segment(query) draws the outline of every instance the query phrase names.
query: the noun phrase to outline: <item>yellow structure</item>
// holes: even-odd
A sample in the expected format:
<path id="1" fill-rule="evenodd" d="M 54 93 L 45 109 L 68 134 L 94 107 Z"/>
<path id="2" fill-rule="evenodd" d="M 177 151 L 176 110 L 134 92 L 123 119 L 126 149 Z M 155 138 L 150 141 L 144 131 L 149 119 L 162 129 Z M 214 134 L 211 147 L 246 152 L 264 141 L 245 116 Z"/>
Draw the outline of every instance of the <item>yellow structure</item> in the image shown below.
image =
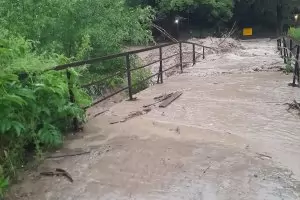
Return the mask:
<path id="1" fill-rule="evenodd" d="M 252 36 L 253 34 L 253 29 L 251 28 L 244 28 L 243 31 L 243 36 Z"/>

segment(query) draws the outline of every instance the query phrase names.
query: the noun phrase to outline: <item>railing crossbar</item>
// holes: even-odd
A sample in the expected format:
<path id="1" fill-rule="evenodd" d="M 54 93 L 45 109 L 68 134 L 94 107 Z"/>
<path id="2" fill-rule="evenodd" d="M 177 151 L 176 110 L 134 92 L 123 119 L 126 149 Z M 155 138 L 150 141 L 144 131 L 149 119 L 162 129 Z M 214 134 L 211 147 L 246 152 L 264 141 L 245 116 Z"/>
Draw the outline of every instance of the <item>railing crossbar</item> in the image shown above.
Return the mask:
<path id="1" fill-rule="evenodd" d="M 100 80 L 85 84 L 80 87 L 87 87 L 98 84 L 102 83 L 116 76 L 124 74 L 124 77 L 126 74 L 128 86 L 123 88 L 122 88 L 104 97 L 93 102 L 90 106 L 93 106 L 113 96 L 126 90 L 128 91 L 129 100 L 133 100 L 133 86 L 140 84 L 151 79 L 156 76 L 158 76 L 158 83 L 163 83 L 163 76 L 164 72 L 168 71 L 176 67 L 180 68 L 180 72 L 183 73 L 183 54 L 193 53 L 193 64 L 197 63 L 196 62 L 196 54 L 200 54 L 205 60 L 205 49 L 214 49 L 214 48 L 191 42 L 184 41 L 184 42 L 178 41 L 180 42 L 176 42 L 164 44 L 136 50 L 115 54 L 97 58 L 70 63 L 57 66 L 51 69 L 45 70 L 47 71 L 56 70 L 54 71 L 67 70 L 70 68 L 81 67 L 85 65 L 89 65 L 102 62 L 113 59 L 118 58 L 125 58 L 126 68 L 122 69 Z M 153 50 L 159 49 L 159 59 L 146 64 L 142 66 L 133 68 L 131 65 L 130 58 L 131 55 Z M 132 83 L 132 72 L 149 66 L 154 64 L 159 62 L 159 72 L 152 75 L 136 83 Z M 175 53 L 167 57 L 163 58 L 163 47 L 173 46 L 171 45 L 178 45 L 179 53 Z M 169 59 L 179 55 L 179 63 L 176 64 L 166 69 L 163 69 L 163 61 Z M 192 45 L 193 51 L 191 52 L 183 52 L 183 48 L 182 44 L 188 44 Z M 196 46 L 202 48 L 202 53 L 196 52 Z M 74 118 L 74 127 L 78 127 L 78 121 Z M 71 85 L 69 82 L 69 88 L 71 92 Z M 88 107 L 84 108 L 87 109 Z M 73 99 L 70 100 L 73 101 Z"/>

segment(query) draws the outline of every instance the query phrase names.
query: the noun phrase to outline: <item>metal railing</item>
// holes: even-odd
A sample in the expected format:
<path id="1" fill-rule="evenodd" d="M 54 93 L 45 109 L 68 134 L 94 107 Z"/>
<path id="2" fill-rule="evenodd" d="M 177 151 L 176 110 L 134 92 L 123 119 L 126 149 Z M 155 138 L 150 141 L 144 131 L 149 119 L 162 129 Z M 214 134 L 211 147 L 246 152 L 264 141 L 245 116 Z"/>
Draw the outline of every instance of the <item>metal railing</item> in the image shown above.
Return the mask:
<path id="1" fill-rule="evenodd" d="M 75 62 L 66 64 L 60 65 L 48 70 L 54 70 L 59 71 L 64 70 L 68 71 L 69 68 L 83 67 L 83 65 L 100 63 L 101 62 L 118 58 L 125 57 L 126 69 L 121 69 L 108 76 L 103 79 L 86 84 L 81 87 L 86 87 L 104 82 L 105 81 L 119 75 L 124 72 L 126 72 L 128 86 L 123 88 L 118 91 L 114 92 L 114 93 L 104 97 L 103 98 L 92 103 L 92 106 L 113 96 L 123 91 L 128 89 L 129 100 L 132 100 L 133 98 L 131 77 L 131 73 L 136 70 L 144 68 L 154 64 L 159 63 L 159 72 L 141 81 L 142 82 L 146 81 L 156 76 L 159 78 L 159 83 L 163 83 L 163 73 L 176 67 L 180 67 L 181 74 L 183 71 L 183 54 L 188 53 L 192 53 L 193 57 L 193 61 L 190 63 L 196 64 L 197 60 L 196 59 L 196 54 L 200 54 L 196 50 L 195 46 L 199 46 L 203 49 L 202 54 L 202 58 L 205 59 L 205 49 L 214 49 L 200 44 L 189 42 L 177 42 L 175 43 L 171 43 L 159 45 L 142 49 L 120 53 L 92 59 Z M 146 64 L 140 67 L 136 68 L 131 68 L 130 61 L 130 56 L 136 54 L 148 51 L 154 50 L 159 48 L 159 59 Z M 176 53 L 164 58 L 163 57 L 163 47 L 173 46 L 171 45 L 179 45 L 179 53 Z M 179 55 L 179 62 L 173 66 L 166 69 L 163 68 L 163 61 L 174 57 Z M 182 44 L 188 44 L 192 45 L 192 52 L 182 52 Z M 66 76 L 70 79 L 69 75 Z"/>
<path id="2" fill-rule="evenodd" d="M 295 62 L 294 66 L 293 79 L 292 85 L 293 87 L 297 86 L 296 81 L 298 84 L 298 88 L 299 86 L 300 79 L 299 72 L 299 59 L 300 47 L 299 42 L 290 37 L 286 36 L 283 37 L 278 39 L 277 40 L 277 48 L 280 52 L 280 54 L 284 60 L 285 65 L 286 64 L 289 62 L 293 61 Z M 289 46 L 287 45 L 288 43 L 289 45 Z"/>
<path id="3" fill-rule="evenodd" d="M 127 86 L 122 88 L 95 101 L 90 105 L 92 106 L 97 104 L 113 96 L 126 90 L 128 91 L 129 100 L 133 100 L 133 94 L 132 73 L 133 71 L 147 67 L 154 64 L 159 63 L 159 69 L 158 73 L 153 74 L 137 83 L 135 85 L 142 83 L 151 79 L 156 76 L 158 77 L 157 83 L 162 84 L 164 79 L 163 74 L 168 71 L 179 66 L 181 74 L 183 71 L 183 54 L 188 53 L 192 53 L 192 64 L 195 65 L 197 61 L 196 54 L 202 55 L 202 59 L 205 59 L 205 50 L 208 49 L 213 49 L 213 48 L 199 44 L 185 41 L 183 42 L 176 42 L 165 44 L 155 46 L 137 50 L 120 53 L 92 59 L 75 62 L 66 64 L 60 65 L 46 71 L 54 70 L 59 71 L 66 70 L 69 92 L 70 102 L 75 104 L 75 97 L 72 88 L 73 86 L 71 82 L 71 75 L 69 71 L 70 68 L 75 68 L 82 67 L 86 65 L 101 63 L 101 62 L 111 60 L 118 58 L 125 58 L 125 63 L 126 67 L 119 70 L 109 75 L 103 79 L 91 82 L 80 87 L 88 87 L 93 85 L 100 84 L 121 74 L 126 73 L 127 82 Z M 149 51 L 159 49 L 159 59 L 146 64 L 137 68 L 132 68 L 130 61 L 130 56 L 140 53 Z M 175 53 L 169 56 L 163 57 L 163 47 L 173 46 L 171 45 L 178 45 L 179 49 L 179 53 Z M 179 63 L 165 69 L 164 69 L 163 65 L 163 61 L 173 58 L 179 55 Z M 187 44 L 192 46 L 192 52 L 182 52 L 182 44 Z M 74 117 L 73 123 L 74 129 L 78 131 L 78 120 Z M 196 52 L 196 46 L 201 47 L 202 49 L 202 53 Z M 88 107 L 84 108 L 87 109 Z"/>

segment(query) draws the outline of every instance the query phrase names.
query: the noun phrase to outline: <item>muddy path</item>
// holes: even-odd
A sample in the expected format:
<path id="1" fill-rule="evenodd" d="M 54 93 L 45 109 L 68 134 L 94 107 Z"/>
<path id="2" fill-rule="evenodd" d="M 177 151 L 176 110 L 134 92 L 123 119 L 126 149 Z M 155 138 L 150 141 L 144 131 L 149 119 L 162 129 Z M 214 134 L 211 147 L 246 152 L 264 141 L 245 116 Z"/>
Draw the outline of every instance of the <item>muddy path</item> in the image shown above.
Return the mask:
<path id="1" fill-rule="evenodd" d="M 242 41 L 235 45 L 228 51 L 213 52 L 195 66 L 185 68 L 183 74 L 177 74 L 168 78 L 163 85 L 154 85 L 136 95 L 137 101 L 124 101 L 110 106 L 108 111 L 92 119 L 85 125 L 84 130 L 77 138 L 67 141 L 64 148 L 69 150 L 78 148 L 89 149 L 91 153 L 78 156 L 46 160 L 36 171 L 30 171 L 24 174 L 23 181 L 13 187 L 7 199 L 42 200 L 101 200 L 109 199 L 122 200 L 160 200 L 169 199 L 238 200 L 243 199 L 252 200 L 289 200 L 300 199 L 300 134 L 300 118 L 296 113 L 287 111 L 287 103 L 300 98 L 299 88 L 287 87 L 292 79 L 291 75 L 286 75 L 278 71 L 283 62 L 276 53 L 276 41 L 265 40 Z M 166 108 L 160 108 L 156 105 L 150 107 L 150 112 L 144 112 L 143 106 L 154 102 L 154 97 L 175 91 L 183 91 L 182 96 Z M 67 170 L 75 181 L 71 183 L 63 177 L 45 177 L 38 174 L 47 168 L 61 168 Z M 143 113 L 124 122 L 111 124 L 113 122 L 120 121 L 130 114 L 139 111 Z"/>

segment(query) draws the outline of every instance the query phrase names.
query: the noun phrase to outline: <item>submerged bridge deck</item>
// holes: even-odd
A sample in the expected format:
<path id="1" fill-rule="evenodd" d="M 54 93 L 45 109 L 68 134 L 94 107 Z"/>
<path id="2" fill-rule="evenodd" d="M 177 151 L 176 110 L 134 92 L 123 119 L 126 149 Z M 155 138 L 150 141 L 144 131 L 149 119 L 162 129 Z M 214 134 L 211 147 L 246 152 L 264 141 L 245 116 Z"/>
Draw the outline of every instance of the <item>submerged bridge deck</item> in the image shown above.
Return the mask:
<path id="1" fill-rule="evenodd" d="M 299 117 L 295 111 L 288 112 L 285 104 L 300 98 L 299 88 L 287 86 L 293 78 L 277 70 L 284 64 L 278 54 L 275 41 L 264 39 L 265 40 L 241 41 L 241 48 L 215 54 L 207 54 L 205 59 L 193 66 L 184 68 L 183 73 L 169 77 L 163 84 L 157 84 L 135 95 L 137 101 L 123 101 L 112 106 L 104 113 L 90 120 L 76 139 L 68 140 L 65 149 L 83 148 L 92 149 L 90 154 L 47 161 L 39 168 L 52 167 L 67 169 L 75 181 L 71 184 L 66 179 L 44 177 L 37 179 L 34 173 L 29 175 L 22 184 L 15 187 L 16 194 L 23 195 L 21 199 L 39 200 L 44 199 L 51 200 L 58 199 L 95 200 L 113 199 L 117 200 L 146 199 L 152 200 L 207 199 L 211 200 L 218 199 L 259 199 L 278 200 L 299 199 L 300 169 L 300 153 Z M 160 108 L 156 105 L 151 106 L 146 112 L 143 106 L 154 103 L 154 97 L 177 91 L 183 92 L 182 96 L 166 108 Z M 106 109 L 98 104 L 89 111 L 96 113 Z"/>

